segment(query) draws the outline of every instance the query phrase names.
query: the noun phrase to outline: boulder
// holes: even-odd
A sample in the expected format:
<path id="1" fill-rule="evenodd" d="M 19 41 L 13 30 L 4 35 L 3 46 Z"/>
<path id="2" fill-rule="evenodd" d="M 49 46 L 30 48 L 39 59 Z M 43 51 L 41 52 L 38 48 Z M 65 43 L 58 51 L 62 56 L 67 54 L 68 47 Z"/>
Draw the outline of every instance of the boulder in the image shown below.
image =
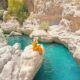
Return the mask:
<path id="1" fill-rule="evenodd" d="M 2 30 L 0 28 L 0 48 L 7 45 L 7 43 Z"/>
<path id="2" fill-rule="evenodd" d="M 25 22 L 23 23 L 23 27 L 21 29 L 22 33 L 29 35 L 31 33 L 33 33 L 31 32 L 35 29 L 38 29 L 39 27 L 39 25 L 36 19 L 29 19 L 25 20 Z"/>
<path id="3" fill-rule="evenodd" d="M 48 35 L 44 37 L 43 36 L 39 38 L 41 39 L 38 41 L 42 42 L 47 43 L 52 43 L 53 41 L 53 37 L 49 35 Z"/>
<path id="4" fill-rule="evenodd" d="M 9 33 L 13 31 L 17 31 L 17 28 L 21 26 L 20 25 L 18 21 L 13 19 L 11 20 L 6 21 L 8 22 L 4 22 L 1 24 L 1 28 L 4 32 L 5 33 Z"/>
<path id="5" fill-rule="evenodd" d="M 21 29 L 22 33 L 28 35 L 33 31 L 33 28 L 29 28 L 28 26 L 28 28 L 24 27 L 22 28 Z"/>
<path id="6" fill-rule="evenodd" d="M 34 30 L 30 35 L 31 39 L 33 37 L 39 37 L 44 36 L 42 37 L 47 36 L 47 32 L 44 30 Z"/>
<path id="7" fill-rule="evenodd" d="M 10 36 L 21 36 L 23 34 L 16 32 L 12 31 L 9 35 Z"/>
<path id="8" fill-rule="evenodd" d="M 31 45 L 27 47 L 24 49 L 24 51 L 21 56 L 21 65 L 22 63 L 21 67 L 19 77 L 20 80 L 24 80 L 22 79 L 27 80 L 33 80 L 33 76 L 34 77 L 36 73 L 39 69 L 42 63 L 43 57 L 42 58 L 43 54 L 42 56 L 37 52 L 36 51 L 32 52 L 34 51 L 31 49 L 33 47 Z M 28 53 L 30 54 L 26 54 L 26 52 Z M 36 70 L 36 71 L 35 72 L 35 70 Z"/>
<path id="9" fill-rule="evenodd" d="M 23 51 L 19 49 L 21 48 L 20 47 L 18 43 L 14 44 L 16 45 L 11 46 L 7 46 L 0 48 L 0 80 L 33 80 L 33 79 L 35 75 L 38 71 L 39 70 L 43 60 L 43 54 L 42 56 L 39 54 L 40 53 L 32 50 L 32 45 L 27 46 Z"/>

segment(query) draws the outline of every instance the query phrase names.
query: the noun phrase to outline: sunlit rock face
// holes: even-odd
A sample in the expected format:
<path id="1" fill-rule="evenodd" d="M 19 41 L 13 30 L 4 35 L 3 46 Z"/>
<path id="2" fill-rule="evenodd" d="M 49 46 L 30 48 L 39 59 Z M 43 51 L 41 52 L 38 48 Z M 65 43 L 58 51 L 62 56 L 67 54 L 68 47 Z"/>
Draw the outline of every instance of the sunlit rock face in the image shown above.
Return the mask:
<path id="1" fill-rule="evenodd" d="M 75 31 L 79 29 L 80 29 L 80 1 L 79 0 L 75 1 L 76 0 L 72 1 L 69 3 L 67 3 L 63 5 L 64 9 L 62 15 L 62 17 L 70 21 L 70 25 L 69 26 L 71 30 L 71 31 Z"/>
<path id="2" fill-rule="evenodd" d="M 52 24 L 58 24 L 61 19 L 62 13 L 63 8 L 61 7 L 59 3 L 53 0 L 34 0 L 34 12 L 37 14 L 41 21 L 48 21 Z M 56 4 L 57 4 L 57 5 L 56 6 Z"/>
<path id="3" fill-rule="evenodd" d="M 1 28 L 5 33 L 9 33 L 13 31 L 17 31 L 20 26 L 19 22 L 17 20 L 11 19 L 13 20 L 10 20 L 6 22 L 2 22 L 1 27 Z"/>
<path id="4" fill-rule="evenodd" d="M 70 23 L 68 26 L 69 27 L 71 31 L 75 31 L 79 29 L 80 29 L 80 0 L 34 0 L 34 12 L 38 15 L 38 19 L 39 17 L 41 21 L 49 21 L 51 25 L 58 24 L 59 24 L 62 19 L 66 19 L 71 22 Z"/>
<path id="5" fill-rule="evenodd" d="M 64 26 L 63 26 L 58 27 L 58 25 L 53 25 L 52 27 L 51 25 L 48 31 L 48 35 L 50 35 L 53 39 L 53 41 L 64 44 L 67 48 L 68 47 L 69 50 L 73 56 L 77 61 L 80 65 L 80 47 L 79 49 L 80 45 L 80 30 L 75 32 L 75 33 L 67 30 Z"/>
<path id="6" fill-rule="evenodd" d="M 71 31 L 75 31 L 79 29 L 80 29 L 80 0 L 23 0 L 25 4 L 28 9 L 29 13 L 34 12 L 32 13 L 36 14 L 36 17 L 40 19 L 42 21 L 47 21 L 51 24 L 49 25 L 54 25 L 61 24 L 59 23 L 63 20 L 61 19 L 65 19 L 69 21 L 71 23 L 67 26 L 69 27 Z"/>
<path id="7" fill-rule="evenodd" d="M 34 12 L 34 0 L 23 0 L 25 4 L 28 9 L 29 12 Z"/>
<path id="8" fill-rule="evenodd" d="M 43 57 L 39 55 L 39 53 L 35 51 L 35 53 L 31 48 L 33 47 L 31 45 L 25 48 L 23 52 L 20 50 L 19 44 L 15 43 L 17 44 L 15 44 L 12 46 L 7 46 L 0 48 L 0 80 L 33 80 L 33 78 L 40 67 L 43 59 Z"/>

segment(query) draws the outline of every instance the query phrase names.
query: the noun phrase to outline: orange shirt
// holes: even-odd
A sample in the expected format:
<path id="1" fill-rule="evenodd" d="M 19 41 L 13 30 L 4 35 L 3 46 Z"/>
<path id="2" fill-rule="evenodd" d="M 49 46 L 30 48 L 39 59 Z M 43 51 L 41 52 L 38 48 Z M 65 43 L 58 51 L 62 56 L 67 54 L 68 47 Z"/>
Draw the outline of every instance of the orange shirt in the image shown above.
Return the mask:
<path id="1" fill-rule="evenodd" d="M 32 47 L 33 51 L 38 51 L 41 56 L 43 54 L 43 50 L 41 46 L 42 45 L 39 45 L 37 41 L 33 41 L 32 43 Z"/>

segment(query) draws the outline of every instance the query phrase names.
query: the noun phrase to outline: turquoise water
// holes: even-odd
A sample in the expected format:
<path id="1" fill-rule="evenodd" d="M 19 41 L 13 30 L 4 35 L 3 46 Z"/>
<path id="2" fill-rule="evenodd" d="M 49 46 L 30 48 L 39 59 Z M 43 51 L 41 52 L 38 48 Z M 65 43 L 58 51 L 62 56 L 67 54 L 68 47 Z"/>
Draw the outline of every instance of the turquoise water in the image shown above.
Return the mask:
<path id="1" fill-rule="evenodd" d="M 42 43 L 45 49 L 45 53 L 46 52 L 44 56 L 44 60 L 42 65 L 37 75 L 35 76 L 34 80 L 80 80 L 80 68 L 76 61 L 75 61 L 70 53 L 67 48 L 66 49 L 63 45 L 55 43 L 51 44 L 44 44 Z M 25 36 L 19 36 L 15 37 L 9 37 L 8 40 L 8 44 L 13 45 L 14 43 L 19 42 L 21 44 L 22 48 L 22 50 L 25 46 L 30 44 L 31 43 L 31 39 L 29 37 Z"/>
<path id="2" fill-rule="evenodd" d="M 18 43 L 20 43 L 21 49 L 24 49 L 25 47 L 26 46 L 30 44 L 31 44 L 32 40 L 27 36 L 15 36 L 11 37 L 8 37 L 7 40 L 9 45 L 13 45 L 17 42 Z"/>

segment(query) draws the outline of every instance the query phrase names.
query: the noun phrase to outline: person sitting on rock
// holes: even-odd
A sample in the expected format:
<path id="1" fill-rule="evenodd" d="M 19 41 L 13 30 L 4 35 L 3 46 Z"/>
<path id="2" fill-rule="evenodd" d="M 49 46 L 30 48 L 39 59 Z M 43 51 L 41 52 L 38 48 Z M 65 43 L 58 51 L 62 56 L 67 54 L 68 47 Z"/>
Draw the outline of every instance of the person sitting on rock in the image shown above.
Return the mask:
<path id="1" fill-rule="evenodd" d="M 34 38 L 32 43 L 33 51 L 36 51 L 37 50 L 38 40 L 35 38 Z"/>
<path id="2" fill-rule="evenodd" d="M 39 43 L 38 45 L 38 39 L 34 39 L 32 43 L 32 47 L 33 51 L 38 51 L 41 56 L 43 53 L 43 49 Z"/>

